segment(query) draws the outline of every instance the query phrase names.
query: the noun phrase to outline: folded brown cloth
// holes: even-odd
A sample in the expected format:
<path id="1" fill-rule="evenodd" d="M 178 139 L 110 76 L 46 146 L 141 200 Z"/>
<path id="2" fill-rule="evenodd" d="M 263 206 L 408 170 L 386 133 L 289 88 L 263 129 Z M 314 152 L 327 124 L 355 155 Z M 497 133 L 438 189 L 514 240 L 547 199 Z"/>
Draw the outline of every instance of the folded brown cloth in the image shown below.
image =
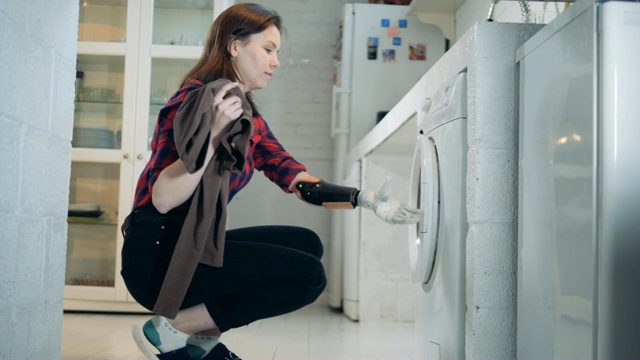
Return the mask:
<path id="1" fill-rule="evenodd" d="M 250 138 L 253 133 L 252 109 L 241 90 L 237 86 L 228 92 L 226 96 L 238 95 L 242 101 L 243 113 L 235 122 L 230 130 L 222 136 L 220 145 L 215 151 L 214 156 L 205 169 L 203 176 L 192 197 L 190 206 L 173 254 L 161 289 L 153 311 L 168 318 L 175 318 L 179 310 L 198 263 L 219 267 L 223 266 L 223 259 L 230 171 L 241 171 L 244 166 Z M 211 139 L 211 125 L 215 117 L 214 96 L 221 87 L 231 81 L 227 79 L 220 79 L 188 93 L 177 112 L 174 121 L 174 139 L 180 159 L 184 162 L 190 174 L 202 168 Z"/>

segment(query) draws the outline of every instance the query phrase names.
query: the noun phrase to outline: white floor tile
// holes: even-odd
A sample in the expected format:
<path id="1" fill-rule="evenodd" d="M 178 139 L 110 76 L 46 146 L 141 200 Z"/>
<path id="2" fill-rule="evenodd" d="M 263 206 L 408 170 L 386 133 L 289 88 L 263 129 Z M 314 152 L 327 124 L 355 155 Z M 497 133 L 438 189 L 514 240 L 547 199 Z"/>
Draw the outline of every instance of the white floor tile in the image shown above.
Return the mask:
<path id="1" fill-rule="evenodd" d="M 230 349 L 246 360 L 345 360 L 412 359 L 414 346 L 413 323 L 363 323 L 353 322 L 341 314 L 330 309 L 322 303 L 312 305 L 293 313 L 278 317 L 259 321 L 242 328 L 231 330 L 223 335 L 222 340 Z M 113 359 L 143 360 L 144 358 L 135 345 L 130 332 L 132 324 L 142 325 L 150 315 L 65 313 L 63 323 L 62 360 L 86 360 Z"/>

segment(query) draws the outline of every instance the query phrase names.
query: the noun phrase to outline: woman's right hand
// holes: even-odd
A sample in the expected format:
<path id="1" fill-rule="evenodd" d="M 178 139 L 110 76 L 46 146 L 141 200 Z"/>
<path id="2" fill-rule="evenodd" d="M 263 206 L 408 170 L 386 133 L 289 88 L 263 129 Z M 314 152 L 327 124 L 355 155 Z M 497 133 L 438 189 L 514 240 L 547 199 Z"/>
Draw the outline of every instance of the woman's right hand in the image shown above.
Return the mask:
<path id="1" fill-rule="evenodd" d="M 219 91 L 215 94 L 214 99 L 213 107 L 215 111 L 215 116 L 212 120 L 211 129 L 212 134 L 211 138 L 214 142 L 216 146 L 219 145 L 220 135 L 228 132 L 235 120 L 241 116 L 243 112 L 241 99 L 237 95 L 227 96 L 230 90 L 239 86 L 238 82 L 231 82 L 222 86 Z"/>
<path id="2" fill-rule="evenodd" d="M 153 204 L 160 213 L 165 213 L 185 202 L 193 193 L 200 181 L 207 164 L 212 158 L 216 149 L 220 144 L 223 134 L 227 133 L 233 125 L 234 121 L 240 117 L 243 111 L 241 100 L 237 95 L 227 96 L 229 91 L 234 88 L 239 86 L 236 82 L 223 85 L 218 92 L 214 95 L 213 108 L 215 114 L 211 124 L 211 143 L 210 148 L 206 155 L 205 164 L 197 171 L 193 173 L 189 173 L 181 159 L 178 159 L 162 170 L 153 187 L 152 194 L 152 200 Z"/>

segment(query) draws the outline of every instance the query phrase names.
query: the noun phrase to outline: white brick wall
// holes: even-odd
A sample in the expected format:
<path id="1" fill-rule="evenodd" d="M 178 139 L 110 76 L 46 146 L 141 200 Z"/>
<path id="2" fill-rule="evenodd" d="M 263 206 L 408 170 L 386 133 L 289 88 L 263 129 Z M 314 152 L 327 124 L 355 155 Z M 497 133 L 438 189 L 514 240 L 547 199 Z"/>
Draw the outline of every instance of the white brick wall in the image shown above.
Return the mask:
<path id="1" fill-rule="evenodd" d="M 61 344 L 62 306 L 65 272 L 68 191 L 72 132 L 78 1 L 52 0 L 39 2 L 0 1 L 0 68 L 4 69 L 0 89 L 0 128 L 4 129 L 0 141 L 0 152 L 3 156 L 0 162 L 0 220 L 3 225 L 0 229 L 0 322 L 0 359 L 12 359 L 59 358 Z"/>
<path id="2" fill-rule="evenodd" d="M 275 9 L 283 18 L 286 32 L 283 38 L 281 51 L 279 57 L 281 65 L 267 90 L 255 92 L 255 96 L 264 115 L 275 133 L 293 155 L 313 169 L 316 161 L 331 161 L 333 152 L 333 142 L 330 135 L 331 94 L 334 69 L 333 61 L 338 30 L 339 15 L 345 0 L 322 1 L 298 0 L 262 0 L 261 4 L 268 8 Z M 327 178 L 331 177 L 330 173 L 322 172 L 317 175 Z"/>

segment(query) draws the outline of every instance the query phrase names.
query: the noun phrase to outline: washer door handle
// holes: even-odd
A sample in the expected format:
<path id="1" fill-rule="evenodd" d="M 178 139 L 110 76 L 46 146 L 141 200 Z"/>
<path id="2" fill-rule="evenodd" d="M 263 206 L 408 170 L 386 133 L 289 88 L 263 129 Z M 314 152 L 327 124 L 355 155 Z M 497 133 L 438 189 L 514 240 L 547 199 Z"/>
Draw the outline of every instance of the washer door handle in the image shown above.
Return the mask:
<path id="1" fill-rule="evenodd" d="M 410 226 L 409 234 L 410 262 L 413 282 L 421 284 L 429 282 L 432 276 L 437 246 L 440 202 L 439 166 L 436 148 L 433 139 L 423 136 L 418 139 L 414 153 L 411 179 L 410 196 L 411 205 L 423 210 L 422 220 L 417 224 Z"/>

